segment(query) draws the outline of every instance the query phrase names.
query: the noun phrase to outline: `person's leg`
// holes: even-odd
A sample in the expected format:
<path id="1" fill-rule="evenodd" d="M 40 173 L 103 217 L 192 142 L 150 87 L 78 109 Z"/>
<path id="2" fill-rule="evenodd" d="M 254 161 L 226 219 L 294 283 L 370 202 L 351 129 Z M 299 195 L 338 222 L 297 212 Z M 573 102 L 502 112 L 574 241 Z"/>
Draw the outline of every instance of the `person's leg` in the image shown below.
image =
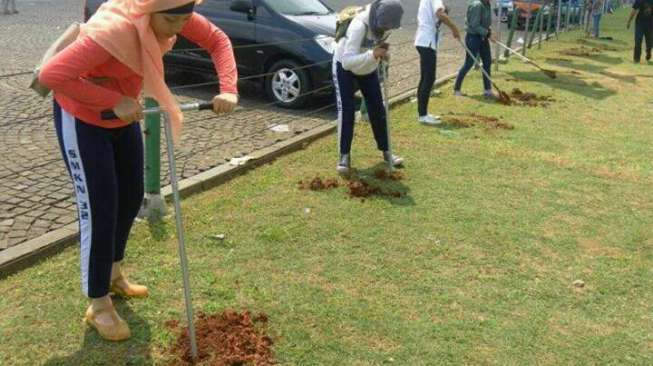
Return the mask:
<path id="1" fill-rule="evenodd" d="M 6 14 L 10 14 L 9 9 L 9 0 L 2 0 L 2 2 L 3 14 L 8 15 Z"/>
<path id="2" fill-rule="evenodd" d="M 418 115 L 421 117 L 428 115 L 428 105 L 433 85 L 435 81 L 436 65 L 436 51 L 428 47 L 416 47 L 420 56 L 420 78 L 417 95 L 418 101 Z"/>
<path id="3" fill-rule="evenodd" d="M 461 90 L 462 84 L 466 75 L 473 66 L 474 65 L 474 61 L 470 55 L 465 52 L 466 56 L 464 64 L 458 73 L 454 87 L 454 91 L 458 92 Z M 468 49 L 472 52 L 473 55 L 477 55 L 478 53 L 480 42 L 480 37 L 475 35 L 468 34 L 465 39 L 466 44 Z"/>
<path id="4" fill-rule="evenodd" d="M 128 237 L 133 223 L 140 209 L 144 194 L 143 161 L 143 144 L 140 124 L 135 123 L 117 132 L 114 138 L 116 173 L 118 189 L 118 206 L 117 223 L 115 237 L 115 249 L 111 281 L 111 290 L 116 294 L 129 297 L 146 297 L 148 292 L 146 287 L 132 284 L 126 279 L 121 270 L 120 264 L 123 260 Z"/>
<path id="5" fill-rule="evenodd" d="M 343 69 L 341 63 L 334 63 L 334 80 L 335 92 L 338 114 L 338 134 L 339 150 L 340 154 L 350 154 L 353 137 L 354 123 L 355 114 L 353 73 Z"/>
<path id="6" fill-rule="evenodd" d="M 18 13 L 18 9 L 17 11 L 15 0 L 10 0 L 11 2 L 12 8 L 12 12 L 13 14 L 17 14 Z"/>
<path id="7" fill-rule="evenodd" d="M 383 96 L 383 94 L 377 72 L 372 73 L 364 76 L 356 76 L 361 91 L 367 103 L 368 111 L 372 128 L 373 134 L 377 144 L 377 148 L 382 151 L 388 151 L 389 148 L 387 130 L 387 119 Z"/>
<path id="8" fill-rule="evenodd" d="M 378 149 L 383 152 L 383 157 L 386 162 L 391 162 L 394 167 L 403 164 L 403 159 L 395 155 L 391 155 L 390 148 L 388 122 L 388 117 L 386 113 L 384 93 L 379 81 L 377 72 L 366 75 L 357 77 L 359 86 L 368 104 L 368 111 L 373 133 Z"/>
<path id="9" fill-rule="evenodd" d="M 652 56 L 651 52 L 653 48 L 653 24 L 649 24 L 644 27 L 643 34 L 645 42 L 646 57 L 646 61 L 650 61 Z"/>
<path id="10" fill-rule="evenodd" d="M 599 37 L 600 31 L 600 23 L 602 15 L 601 14 L 597 14 L 595 15 L 594 16 L 593 26 L 594 28 L 594 37 L 597 38 Z"/>
<path id="11" fill-rule="evenodd" d="M 77 202 L 80 233 L 80 250 L 81 282 L 83 293 L 92 300 L 86 314 L 86 321 L 97 329 L 101 336 L 109 340 L 122 340 L 128 338 L 130 334 L 128 326 L 117 314 L 108 295 L 112 265 L 114 256 L 114 246 L 117 210 L 117 186 L 113 156 L 113 149 L 107 130 L 84 123 L 62 109 L 55 102 L 54 115 L 57 134 L 68 170 L 73 182 Z"/>
<path id="12" fill-rule="evenodd" d="M 641 47 L 644 35 L 644 30 L 642 26 L 637 21 L 635 25 L 634 40 L 633 62 L 639 63 L 641 58 Z"/>
<path id="13" fill-rule="evenodd" d="M 491 75 L 491 69 L 492 59 L 490 41 L 486 39 L 481 41 L 479 49 L 480 58 L 483 64 L 483 67 L 487 75 Z M 492 87 L 490 79 L 483 73 L 483 83 L 485 92 L 492 93 Z"/>

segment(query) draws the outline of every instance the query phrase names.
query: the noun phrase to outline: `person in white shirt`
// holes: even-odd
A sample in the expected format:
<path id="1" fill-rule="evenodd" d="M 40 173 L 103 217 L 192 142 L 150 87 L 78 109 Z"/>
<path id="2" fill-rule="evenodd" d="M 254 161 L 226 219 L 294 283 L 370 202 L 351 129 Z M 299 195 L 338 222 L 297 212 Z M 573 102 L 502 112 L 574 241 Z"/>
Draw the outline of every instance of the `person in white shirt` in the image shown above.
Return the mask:
<path id="1" fill-rule="evenodd" d="M 340 158 L 337 167 L 337 171 L 342 174 L 349 174 L 351 166 L 350 154 L 353 137 L 355 114 L 354 95 L 356 82 L 361 90 L 367 104 L 368 112 L 374 136 L 379 150 L 383 152 L 383 160 L 397 167 L 403 163 L 403 159 L 391 153 L 389 143 L 387 120 L 382 90 L 377 72 L 381 60 L 387 58 L 389 45 L 385 41 L 391 30 L 400 28 L 403 9 L 400 0 L 376 0 L 361 11 L 350 22 L 345 35 L 337 41 L 333 62 L 333 76 L 338 109 L 338 137 Z"/>
<path id="2" fill-rule="evenodd" d="M 460 40 L 460 33 L 458 28 L 451 20 L 448 16 L 446 8 L 442 0 L 420 0 L 417 19 L 418 23 L 415 39 L 415 45 L 420 56 L 420 68 L 421 74 L 417 92 L 418 106 L 418 122 L 428 125 L 435 125 L 441 122 L 439 117 L 428 114 L 428 105 L 433 86 L 436 80 L 437 53 L 439 42 L 439 28 L 442 23 L 451 29 L 453 37 Z"/>

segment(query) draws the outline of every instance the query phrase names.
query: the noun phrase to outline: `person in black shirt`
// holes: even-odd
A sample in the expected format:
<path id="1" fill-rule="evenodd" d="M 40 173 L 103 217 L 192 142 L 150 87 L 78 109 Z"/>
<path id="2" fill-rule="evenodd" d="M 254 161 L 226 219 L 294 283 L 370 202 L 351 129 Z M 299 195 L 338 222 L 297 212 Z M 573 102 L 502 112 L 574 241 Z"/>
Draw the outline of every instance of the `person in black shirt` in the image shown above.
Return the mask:
<path id="1" fill-rule="evenodd" d="M 635 42 L 633 59 L 635 63 L 640 63 L 642 41 L 645 40 L 646 50 L 646 61 L 651 61 L 651 51 L 653 47 L 653 0 L 635 0 L 627 25 L 628 30 L 630 28 L 633 18 L 635 18 Z"/>

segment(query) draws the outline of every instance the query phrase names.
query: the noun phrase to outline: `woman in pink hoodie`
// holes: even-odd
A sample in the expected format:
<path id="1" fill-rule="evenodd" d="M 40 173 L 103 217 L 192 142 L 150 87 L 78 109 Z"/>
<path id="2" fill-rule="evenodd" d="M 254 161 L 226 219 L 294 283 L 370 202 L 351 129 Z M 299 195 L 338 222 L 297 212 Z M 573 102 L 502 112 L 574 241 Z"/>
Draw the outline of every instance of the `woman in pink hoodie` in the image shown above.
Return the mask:
<path id="1" fill-rule="evenodd" d="M 138 121 L 144 117 L 139 100 L 142 92 L 156 99 L 170 116 L 176 141 L 180 133 L 183 116 L 171 92 L 165 84 L 162 59 L 163 54 L 171 49 L 178 33 L 202 47 L 211 55 L 220 79 L 219 93 L 213 100 L 215 113 L 225 113 L 233 111 L 238 102 L 237 71 L 230 40 L 222 31 L 193 10 L 198 0 L 110 0 L 83 26 L 77 40 L 50 60 L 41 70 L 38 81 L 54 91 L 55 125 L 63 156 L 73 182 L 77 200 L 80 230 L 82 290 L 91 300 L 84 320 L 106 340 L 119 341 L 130 337 L 129 327 L 117 313 L 110 298 L 110 293 L 130 297 L 147 297 L 147 287 L 129 282 L 121 270 L 127 239 L 143 198 L 143 151 L 141 130 Z M 101 111 L 113 110 L 118 119 L 102 120 Z"/>

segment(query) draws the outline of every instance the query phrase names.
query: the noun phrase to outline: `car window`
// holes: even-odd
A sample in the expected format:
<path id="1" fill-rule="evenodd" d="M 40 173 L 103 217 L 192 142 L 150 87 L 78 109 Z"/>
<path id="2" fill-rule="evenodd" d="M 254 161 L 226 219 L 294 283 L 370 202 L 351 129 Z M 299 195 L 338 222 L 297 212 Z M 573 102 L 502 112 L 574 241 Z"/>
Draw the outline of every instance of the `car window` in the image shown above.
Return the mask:
<path id="1" fill-rule="evenodd" d="M 330 14 L 330 10 L 320 2 L 316 0 L 265 0 L 265 2 L 272 10 L 285 15 L 325 15 Z"/>

